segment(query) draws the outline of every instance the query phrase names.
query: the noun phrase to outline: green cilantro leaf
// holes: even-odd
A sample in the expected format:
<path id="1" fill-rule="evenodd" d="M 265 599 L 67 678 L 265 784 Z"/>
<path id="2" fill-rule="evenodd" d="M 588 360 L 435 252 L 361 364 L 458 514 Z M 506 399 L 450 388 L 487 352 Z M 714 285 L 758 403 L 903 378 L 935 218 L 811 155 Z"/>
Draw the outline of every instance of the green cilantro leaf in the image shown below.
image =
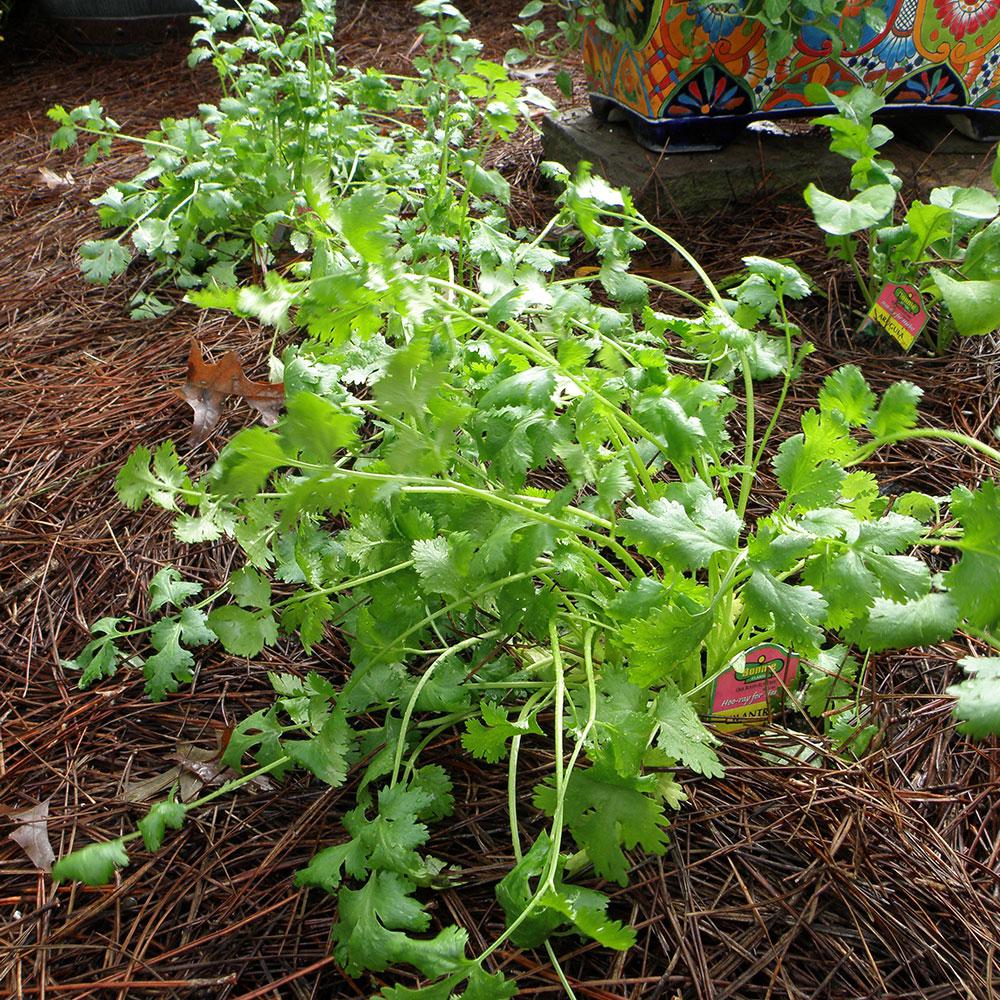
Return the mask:
<path id="1" fill-rule="evenodd" d="M 233 655 L 244 657 L 256 657 L 266 645 L 273 644 L 277 639 L 277 626 L 271 614 L 256 614 L 231 604 L 212 609 L 207 618 L 207 625 L 218 637 L 224 648 Z"/>
<path id="2" fill-rule="evenodd" d="M 412 556 L 424 590 L 428 594 L 444 594 L 454 598 L 461 598 L 468 593 L 467 579 L 470 572 L 473 555 L 473 545 L 468 532 L 452 532 L 447 538 L 440 536 L 433 538 L 415 540 L 412 549 Z"/>
<path id="3" fill-rule="evenodd" d="M 61 665 L 66 669 L 82 671 L 77 687 L 84 689 L 102 678 L 114 676 L 122 654 L 115 642 L 124 635 L 117 626 L 128 619 L 105 617 L 95 622 L 91 629 L 91 634 L 97 637 L 86 644 L 76 658 L 61 661 Z"/>
<path id="4" fill-rule="evenodd" d="M 447 927 L 431 938 L 416 938 L 406 932 L 425 931 L 429 924 L 429 917 L 419 902 L 411 895 L 413 884 L 393 872 L 374 872 L 360 890 L 342 888 L 339 894 L 338 919 L 332 930 L 335 953 L 348 974 L 356 975 L 363 970 L 379 972 L 396 965 L 412 965 L 427 977 L 435 977 L 462 970 L 468 963 L 465 954 L 468 932 L 456 927 Z"/>
<path id="5" fill-rule="evenodd" d="M 146 691 L 152 701 L 160 701 L 169 693 L 176 692 L 181 683 L 186 683 L 192 679 L 195 662 L 191 653 L 180 645 L 182 629 L 179 619 L 166 618 L 156 623 L 151 632 L 151 641 L 157 652 L 146 660 L 144 667 L 144 673 L 146 680 Z"/>
<path id="6" fill-rule="evenodd" d="M 699 505 L 693 520 L 681 504 L 667 499 L 655 500 L 648 509 L 633 507 L 628 508 L 628 519 L 623 519 L 619 525 L 621 536 L 644 554 L 654 557 L 665 566 L 673 565 L 687 569 L 704 568 L 715 553 L 724 551 L 735 552 L 741 526 L 740 518 L 716 497 Z"/>
<path id="7" fill-rule="evenodd" d="M 636 939 L 635 930 L 607 917 L 608 898 L 601 893 L 585 887 L 562 884 L 558 889 L 549 889 L 539 900 L 540 904 L 562 915 L 584 936 L 594 940 L 603 947 L 624 951 L 634 946 Z"/>
<path id="8" fill-rule="evenodd" d="M 809 295 L 811 290 L 808 279 L 798 267 L 786 259 L 781 261 L 752 255 L 743 257 L 743 262 L 750 274 L 763 276 L 787 298 L 801 299 Z"/>
<path id="9" fill-rule="evenodd" d="M 202 588 L 200 583 L 184 581 L 179 573 L 174 567 L 168 566 L 157 572 L 150 582 L 149 588 L 151 597 L 149 609 L 152 613 L 167 604 L 172 604 L 179 608 L 190 597 L 194 596 L 201 592 Z"/>
<path id="10" fill-rule="evenodd" d="M 181 639 L 187 646 L 202 646 L 217 640 L 216 634 L 206 626 L 207 618 L 206 613 L 194 607 L 187 607 L 182 609 L 177 619 L 181 630 Z"/>
<path id="11" fill-rule="evenodd" d="M 917 406 L 924 391 L 908 381 L 900 381 L 889 386 L 882 395 L 878 408 L 866 426 L 876 438 L 886 437 L 914 427 L 917 421 Z"/>
<path id="12" fill-rule="evenodd" d="M 483 702 L 480 707 L 482 722 L 477 719 L 466 720 L 466 731 L 461 738 L 462 745 L 474 756 L 494 764 L 506 756 L 508 751 L 507 742 L 515 736 L 523 736 L 529 733 L 543 735 L 533 714 L 522 721 L 508 721 L 508 712 L 503 707 L 491 702 Z"/>
<path id="13" fill-rule="evenodd" d="M 318 733 L 309 740 L 286 740 L 283 744 L 285 752 L 299 764 L 328 785 L 338 788 L 346 779 L 348 771 L 347 757 L 354 743 L 353 735 L 342 712 L 334 710 Z"/>
<path id="14" fill-rule="evenodd" d="M 173 442 L 168 440 L 159 445 L 152 459 L 149 450 L 141 446 L 136 448 L 131 454 L 115 480 L 115 489 L 120 501 L 131 510 L 137 510 L 147 498 L 165 509 L 177 510 L 176 497 L 178 492 L 192 488 L 185 469 L 178 459 Z"/>
<path id="15" fill-rule="evenodd" d="M 470 977 L 465 991 L 459 996 L 457 1000 L 511 1000 L 518 994 L 518 986 L 515 981 L 506 979 L 502 973 L 489 974 L 479 968 L 475 968 Z"/>
<path id="16" fill-rule="evenodd" d="M 265 766 L 274 762 L 285 756 L 281 740 L 285 731 L 277 717 L 278 712 L 277 706 L 254 713 L 241 721 L 232 732 L 221 759 L 222 763 L 241 772 L 243 755 L 251 751 L 259 766 Z M 275 767 L 271 773 L 279 779 L 288 769 L 290 765 L 284 764 Z"/>
<path id="17" fill-rule="evenodd" d="M 270 608 L 271 602 L 271 586 L 269 580 L 251 566 L 245 566 L 231 574 L 227 588 L 238 604 L 245 608 L 264 610 Z"/>
<path id="18" fill-rule="evenodd" d="M 410 787 L 420 795 L 420 816 L 428 820 L 439 820 L 453 813 L 454 805 L 451 780 L 444 768 L 439 765 L 426 765 L 415 770 L 411 778 Z"/>
<path id="19" fill-rule="evenodd" d="M 959 622 L 959 612 L 949 594 L 931 593 L 923 597 L 903 603 L 882 599 L 875 600 L 866 618 L 855 623 L 845 634 L 848 639 L 860 647 L 876 652 L 888 649 L 902 649 L 929 645 L 953 634 Z"/>
<path id="20" fill-rule="evenodd" d="M 1000 735 L 1000 657 L 965 657 L 959 661 L 967 676 L 963 681 L 948 688 L 946 693 L 956 698 L 955 714 L 961 721 L 960 730 L 976 738 L 983 738 L 993 735 Z"/>
<path id="21" fill-rule="evenodd" d="M 539 897 L 533 910 L 526 919 L 521 920 L 511 939 L 519 946 L 528 948 L 540 946 L 557 928 L 568 923 L 580 933 L 611 949 L 626 950 L 635 944 L 635 931 L 607 917 L 608 897 L 596 890 L 567 884 L 558 878 L 554 887 Z M 518 863 L 497 886 L 496 894 L 509 924 L 519 919 L 535 895 L 531 884 L 546 868 L 552 847 L 550 836 L 543 831 Z"/>
<path id="22" fill-rule="evenodd" d="M 154 804 L 146 816 L 138 824 L 146 849 L 152 852 L 158 851 L 162 843 L 167 829 L 182 829 L 186 814 L 186 806 L 175 799 L 172 791 L 168 799 Z"/>
<path id="23" fill-rule="evenodd" d="M 687 765 L 694 771 L 709 777 L 722 777 L 724 773 L 721 763 L 712 747 L 720 742 L 704 725 L 686 697 L 679 693 L 675 687 L 670 686 L 663 689 L 656 699 L 655 714 L 658 726 L 656 740 L 657 746 L 668 756 Z"/>
<path id="24" fill-rule="evenodd" d="M 286 414 L 282 419 L 278 430 L 290 451 L 298 451 L 306 462 L 325 463 L 356 440 L 357 417 L 339 409 L 327 400 L 311 392 L 301 391 L 287 399 Z"/>
<path id="25" fill-rule="evenodd" d="M 288 459 L 276 434 L 262 427 L 250 427 L 238 433 L 224 448 L 211 474 L 216 489 L 224 495 L 250 497 L 257 493 L 274 470 L 287 464 Z"/>
<path id="26" fill-rule="evenodd" d="M 60 859 L 53 868 L 52 873 L 53 882 L 57 884 L 64 881 L 73 880 L 94 886 L 104 885 L 111 882 L 117 869 L 129 864 L 129 857 L 125 849 L 123 840 L 119 838 L 111 841 L 89 844 Z"/>
<path id="27" fill-rule="evenodd" d="M 650 686 L 661 683 L 665 679 L 678 678 L 686 662 L 697 653 L 701 643 L 712 627 L 712 615 L 705 613 L 694 613 L 678 604 L 667 604 L 644 619 L 631 621 L 623 640 L 629 648 L 628 667 L 629 678 L 636 684 Z"/>
<path id="28" fill-rule="evenodd" d="M 666 850 L 668 821 L 656 796 L 656 779 L 650 776 L 636 777 L 621 776 L 610 766 L 596 764 L 589 768 L 577 768 L 572 772 L 566 790 L 564 809 L 565 822 L 577 845 L 586 852 L 598 874 L 623 886 L 627 884 L 629 864 L 623 850 L 641 846 L 648 854 L 659 855 Z M 556 804 L 555 790 L 548 782 L 536 786 L 533 800 L 536 807 L 552 817 Z"/>
<path id="29" fill-rule="evenodd" d="M 780 446 L 772 462 L 779 484 L 785 491 L 791 503 L 808 509 L 823 506 L 834 502 L 845 476 L 843 468 L 807 445 L 803 435 L 799 434 L 784 441 Z"/>
<path id="30" fill-rule="evenodd" d="M 772 634 L 776 640 L 804 653 L 818 649 L 823 639 L 822 628 L 827 616 L 827 601 L 809 585 L 795 585 L 779 580 L 766 570 L 756 567 L 743 590 L 746 607 L 752 621 L 765 626 L 770 620 Z"/>
<path id="31" fill-rule="evenodd" d="M 81 270 L 85 277 L 93 283 L 105 285 L 126 270 L 132 259 L 129 250 L 113 239 L 87 241 L 80 247 Z"/>
<path id="32" fill-rule="evenodd" d="M 876 398 L 859 368 L 854 365 L 846 365 L 825 378 L 818 399 L 821 411 L 831 411 L 839 413 L 850 427 L 858 427 L 866 425 L 871 418 Z"/>
<path id="33" fill-rule="evenodd" d="M 958 562 L 948 570 L 944 578 L 949 591 L 965 619 L 982 628 L 993 629 L 1000 621 L 1000 508 L 1000 487 L 988 480 L 975 493 L 960 487 L 951 494 L 951 512 L 959 519 L 964 530 L 958 545 L 962 554 Z"/>

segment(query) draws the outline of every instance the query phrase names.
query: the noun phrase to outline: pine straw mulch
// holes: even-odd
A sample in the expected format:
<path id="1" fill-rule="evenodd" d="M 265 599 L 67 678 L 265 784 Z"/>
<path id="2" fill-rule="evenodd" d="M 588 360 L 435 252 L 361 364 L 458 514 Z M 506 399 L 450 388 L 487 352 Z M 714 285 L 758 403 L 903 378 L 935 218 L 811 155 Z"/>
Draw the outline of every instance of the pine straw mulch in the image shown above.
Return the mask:
<path id="1" fill-rule="evenodd" d="M 348 979 L 327 951 L 333 901 L 293 887 L 291 876 L 320 846 L 335 841 L 351 788 L 331 791 L 301 776 L 206 806 L 154 859 L 139 851 L 113 887 L 52 886 L 8 838 L 7 812 L 50 799 L 49 831 L 56 853 L 133 828 L 143 809 L 125 798 L 129 784 L 168 772 L 182 740 L 212 749 L 237 719 L 271 702 L 265 671 L 320 669 L 337 682 L 347 672 L 345 651 L 334 634 L 308 658 L 289 643 L 251 663 L 208 652 L 193 688 L 156 705 L 143 699 L 141 680 L 129 671 L 87 692 L 58 663 L 83 645 L 87 623 L 109 612 L 142 616 L 149 577 L 168 562 L 211 587 L 223 579 L 235 555 L 226 545 L 180 546 L 171 536 L 168 517 L 146 510 L 129 515 L 114 500 L 110 482 L 132 447 L 184 436 L 188 412 L 172 393 L 193 335 L 217 353 L 236 347 L 250 375 L 262 373 L 271 334 L 250 324 L 183 306 L 164 319 L 131 322 L 125 306 L 143 274 L 102 289 L 81 282 L 74 249 L 97 229 L 88 199 L 142 163 L 124 147 L 94 168 L 47 153 L 46 107 L 101 98 L 112 115 L 136 131 L 193 109 L 213 82 L 184 68 L 184 47 L 173 43 L 137 60 L 91 59 L 51 42 L 43 29 L 16 33 L 0 65 L 0 302 L 2 329 L 0 624 L 0 985 L 12 997 L 133 998 L 365 997 L 381 981 Z M 955 733 L 944 691 L 972 643 L 958 639 L 935 649 L 873 658 L 866 693 L 879 733 L 864 761 L 849 764 L 829 755 L 816 734 L 779 729 L 724 740 L 724 780 L 684 779 L 691 802 L 678 815 L 669 852 L 661 859 L 636 857 L 630 889 L 611 888 L 614 912 L 640 929 L 637 948 L 619 956 L 567 937 L 555 946 L 577 996 L 591 998 L 992 998 L 997 978 L 1000 807 L 996 745 L 970 743 Z M 819 280 L 836 309 L 819 297 L 797 317 L 818 347 L 790 400 L 785 433 L 814 397 L 818 379 L 846 360 L 859 364 L 877 387 L 904 376 L 923 386 L 928 421 L 986 436 L 997 422 L 998 351 L 991 341 L 963 343 L 944 359 L 899 354 L 851 334 L 849 285 L 832 271 L 802 209 L 763 200 L 755 207 L 709 219 L 666 220 L 716 275 L 732 271 L 746 252 L 793 256 Z M 511 862 L 501 774 L 453 753 L 453 737 L 432 749 L 455 779 L 457 810 L 431 848 L 460 872 L 460 883 L 437 896 L 434 919 L 462 922 L 479 948 L 501 928 L 492 887 Z M 342 2 L 342 57 L 387 66 L 404 65 L 413 42 L 413 17 L 404 3 Z M 982 462 L 941 442 L 896 449 L 879 465 L 889 491 L 943 491 L 953 482 L 975 483 L 990 472 Z M 515 217 L 533 224 L 552 204 L 537 175 L 538 140 L 524 135 L 497 159 L 515 186 Z M 527 996 L 558 996 L 561 989 L 543 954 L 503 949 L 494 956 Z M 509 25 L 520 4 L 481 1 L 467 11 L 494 54 L 515 43 Z M 186 457 L 199 469 L 247 417 L 236 411 L 206 447 Z M 73 186 L 50 190 L 39 181 L 41 165 L 73 173 Z M 549 761 L 538 752 L 524 757 L 524 795 Z M 811 746 L 825 766 L 803 765 L 793 753 Z M 669 257 L 650 251 L 643 266 L 669 266 Z M 761 409 L 773 405 L 774 389 L 763 386 Z"/>

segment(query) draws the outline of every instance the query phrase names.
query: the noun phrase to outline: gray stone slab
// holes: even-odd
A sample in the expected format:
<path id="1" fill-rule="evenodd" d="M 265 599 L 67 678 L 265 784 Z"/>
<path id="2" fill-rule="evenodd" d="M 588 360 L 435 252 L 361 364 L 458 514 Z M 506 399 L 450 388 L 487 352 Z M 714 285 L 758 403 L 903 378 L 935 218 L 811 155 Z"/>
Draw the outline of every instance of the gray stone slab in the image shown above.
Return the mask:
<path id="1" fill-rule="evenodd" d="M 723 150 L 707 152 L 657 153 L 643 148 L 634 139 L 627 123 L 601 122 L 588 111 L 574 110 L 546 117 L 542 123 L 544 155 L 574 170 L 579 161 L 587 161 L 614 185 L 628 186 L 642 208 L 660 213 L 672 211 L 685 215 L 714 212 L 733 204 L 746 204 L 766 198 L 786 199 L 801 204 L 802 190 L 811 180 L 833 194 L 847 194 L 851 165 L 842 157 L 830 153 L 828 130 L 801 124 L 751 129 Z M 977 184 L 991 189 L 990 172 L 995 153 L 991 147 L 971 143 L 930 153 L 896 140 L 883 150 L 910 189 L 924 195 L 931 187 L 950 184 Z"/>

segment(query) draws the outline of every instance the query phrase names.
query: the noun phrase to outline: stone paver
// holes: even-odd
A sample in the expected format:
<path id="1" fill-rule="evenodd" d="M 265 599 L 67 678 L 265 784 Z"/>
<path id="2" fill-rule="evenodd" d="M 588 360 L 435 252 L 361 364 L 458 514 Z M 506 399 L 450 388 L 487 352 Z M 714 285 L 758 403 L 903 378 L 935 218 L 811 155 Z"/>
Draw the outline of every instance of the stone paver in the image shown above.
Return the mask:
<path id="1" fill-rule="evenodd" d="M 828 151 L 829 131 L 818 127 L 758 123 L 722 151 L 661 154 L 643 148 L 633 138 L 627 123 L 598 121 L 589 111 L 574 110 L 545 117 L 542 123 L 545 156 L 572 169 L 584 159 L 613 184 L 629 186 L 640 205 L 649 210 L 687 214 L 716 211 L 727 206 L 772 197 L 801 201 L 801 191 L 810 180 L 833 194 L 848 195 L 849 161 Z M 883 149 L 908 187 L 925 195 L 934 186 L 954 184 L 977 185 L 993 190 L 990 174 L 996 148 L 955 135 L 944 124 L 928 124 L 913 123 L 906 131 L 908 141 L 895 140 Z"/>

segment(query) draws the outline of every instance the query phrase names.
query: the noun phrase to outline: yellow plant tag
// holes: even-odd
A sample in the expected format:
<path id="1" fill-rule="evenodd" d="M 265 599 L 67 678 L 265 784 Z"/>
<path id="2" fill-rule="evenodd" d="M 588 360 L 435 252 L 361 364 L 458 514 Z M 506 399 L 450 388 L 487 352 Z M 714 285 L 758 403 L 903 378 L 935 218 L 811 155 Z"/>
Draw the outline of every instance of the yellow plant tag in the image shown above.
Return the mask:
<path id="1" fill-rule="evenodd" d="M 868 321 L 886 332 L 908 352 L 928 321 L 928 316 L 920 292 L 915 286 L 907 284 L 896 284 L 890 282 L 885 285 L 868 314 Z"/>

